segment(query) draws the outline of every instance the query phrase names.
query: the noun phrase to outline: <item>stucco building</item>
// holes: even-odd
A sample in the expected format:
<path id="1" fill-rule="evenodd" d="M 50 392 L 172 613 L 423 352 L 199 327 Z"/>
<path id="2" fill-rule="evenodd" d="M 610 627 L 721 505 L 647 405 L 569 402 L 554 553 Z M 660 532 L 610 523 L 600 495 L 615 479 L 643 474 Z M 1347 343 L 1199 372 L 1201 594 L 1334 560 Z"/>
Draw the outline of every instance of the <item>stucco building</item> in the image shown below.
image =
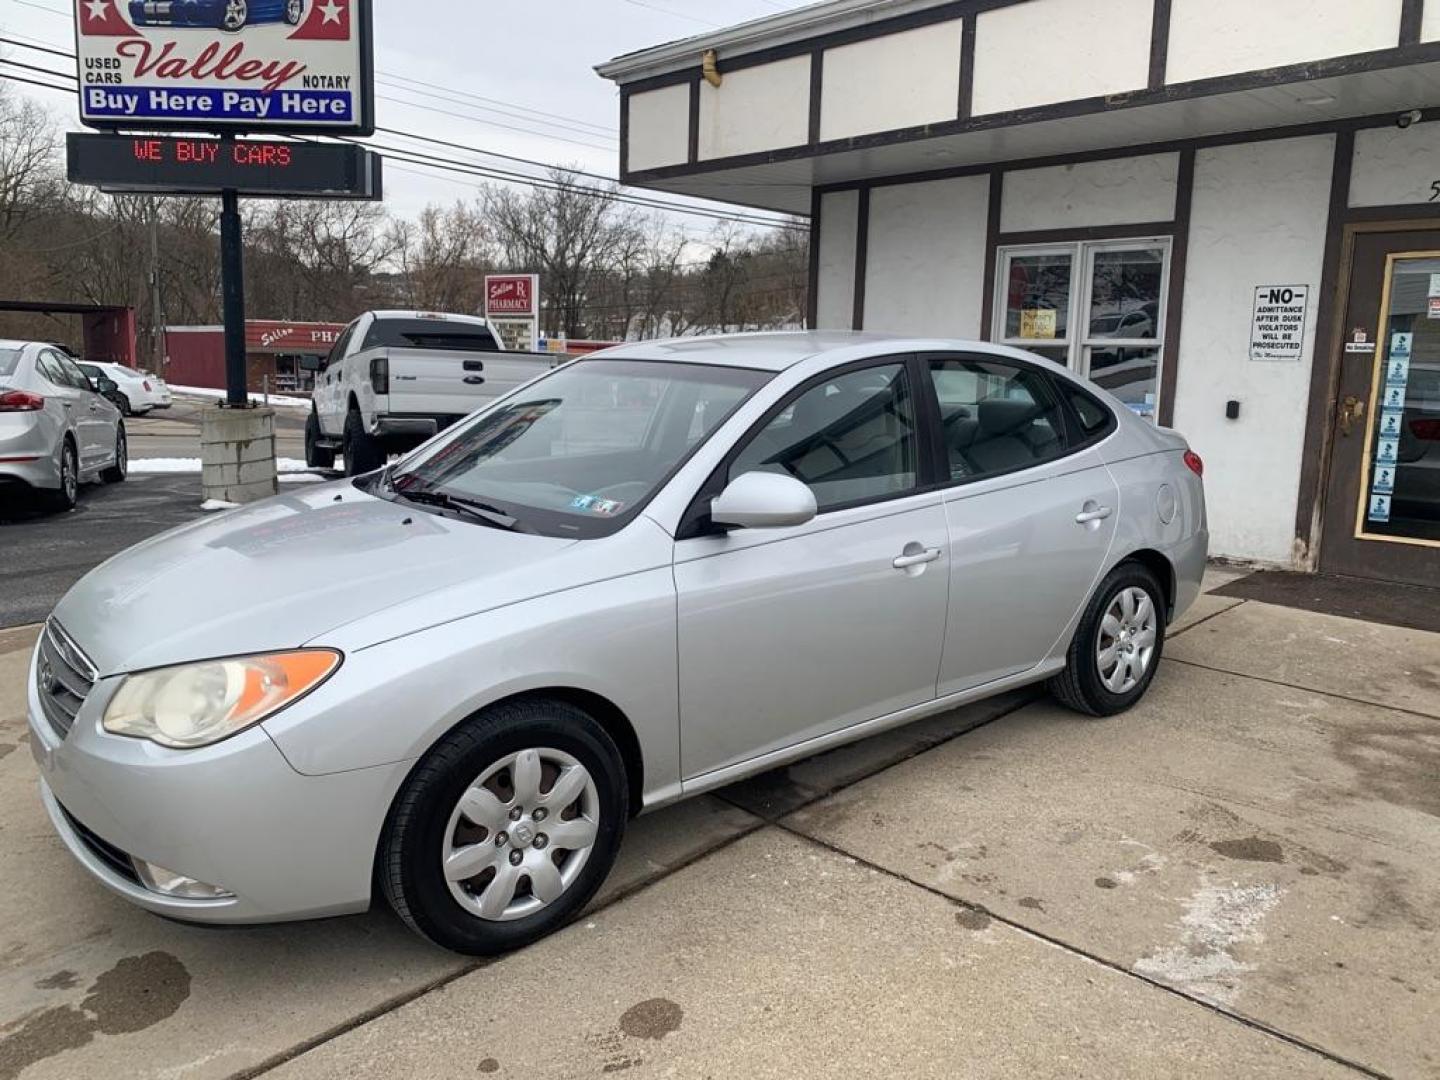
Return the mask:
<path id="1" fill-rule="evenodd" d="M 1138 413 L 1183 431 L 1206 460 L 1214 553 L 1295 567 L 1435 585 L 1440 566 L 1440 0 L 835 0 L 614 59 L 598 70 L 621 87 L 622 177 L 626 183 L 810 216 L 812 325 L 1001 341 L 1024 346 L 1088 374 Z"/>

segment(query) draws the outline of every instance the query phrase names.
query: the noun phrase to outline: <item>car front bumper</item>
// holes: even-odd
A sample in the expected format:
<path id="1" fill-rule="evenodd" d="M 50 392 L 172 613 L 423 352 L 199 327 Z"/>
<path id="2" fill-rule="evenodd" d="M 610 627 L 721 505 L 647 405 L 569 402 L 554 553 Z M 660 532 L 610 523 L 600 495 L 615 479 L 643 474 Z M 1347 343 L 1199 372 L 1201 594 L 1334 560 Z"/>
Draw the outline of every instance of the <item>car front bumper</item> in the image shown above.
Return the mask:
<path id="1" fill-rule="evenodd" d="M 183 920 L 214 923 L 261 923 L 359 912 L 369 907 L 376 846 L 389 805 L 409 766 L 402 763 L 321 776 L 304 776 L 293 769 L 263 729 L 257 726 L 210 747 L 180 752 L 102 731 L 99 719 L 122 679 L 100 679 L 85 700 L 69 733 L 63 739 L 43 713 L 33 657 L 26 685 L 30 741 L 41 776 L 41 797 L 59 836 L 76 859 L 104 887 L 149 911 Z M 232 895 L 216 899 L 186 899 L 147 888 L 129 861 L 135 857 L 224 890 Z"/>

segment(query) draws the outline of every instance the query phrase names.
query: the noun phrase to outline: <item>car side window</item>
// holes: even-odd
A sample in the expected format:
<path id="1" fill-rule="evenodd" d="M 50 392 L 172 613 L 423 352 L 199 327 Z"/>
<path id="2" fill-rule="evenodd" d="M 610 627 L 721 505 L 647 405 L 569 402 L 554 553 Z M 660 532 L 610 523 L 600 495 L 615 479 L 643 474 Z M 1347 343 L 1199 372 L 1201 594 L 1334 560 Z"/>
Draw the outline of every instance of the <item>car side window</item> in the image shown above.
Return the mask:
<path id="1" fill-rule="evenodd" d="M 1111 412 L 1093 397 L 1078 388 L 1067 385 L 1064 391 L 1080 427 L 1080 438 L 1075 442 L 1088 442 L 1109 430 L 1114 425 L 1114 418 Z"/>
<path id="2" fill-rule="evenodd" d="M 748 441 L 729 466 L 730 479 L 753 470 L 791 475 L 811 487 L 821 513 L 841 506 L 895 496 L 916 489 L 918 473 L 917 423 L 914 401 L 904 363 L 893 363 L 842 373 L 806 389 Z"/>
<path id="3" fill-rule="evenodd" d="M 929 367 L 940 411 L 943 440 L 951 481 L 967 481 L 1027 468 L 1059 458 L 1067 452 L 1063 407 L 1049 378 L 1033 368 L 1003 360 L 958 358 L 931 361 Z"/>
<path id="4" fill-rule="evenodd" d="M 56 354 L 59 365 L 70 385 L 77 389 L 89 391 L 93 388 L 88 378 L 80 369 L 73 360 L 63 354 Z"/>
<path id="5" fill-rule="evenodd" d="M 46 349 L 39 352 L 36 362 L 36 368 L 44 378 L 54 386 L 62 388 L 68 388 L 73 386 L 70 380 L 59 361 L 58 355 L 51 350 Z"/>
<path id="6" fill-rule="evenodd" d="M 327 369 L 342 359 L 346 351 L 349 341 L 359 322 L 353 322 L 342 331 L 324 360 L 322 370 Z"/>

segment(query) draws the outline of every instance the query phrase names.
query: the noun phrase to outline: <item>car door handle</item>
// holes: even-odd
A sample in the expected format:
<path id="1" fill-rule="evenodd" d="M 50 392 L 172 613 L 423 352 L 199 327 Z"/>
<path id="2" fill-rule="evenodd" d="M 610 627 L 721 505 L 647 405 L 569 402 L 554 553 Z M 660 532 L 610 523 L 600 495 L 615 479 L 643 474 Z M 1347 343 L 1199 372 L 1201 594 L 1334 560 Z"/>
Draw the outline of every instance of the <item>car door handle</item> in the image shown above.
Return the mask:
<path id="1" fill-rule="evenodd" d="M 939 559 L 941 552 L 939 548 L 930 548 L 918 553 L 898 556 L 892 561 L 892 566 L 897 569 L 905 569 L 929 563 Z"/>
<path id="2" fill-rule="evenodd" d="M 485 377 L 478 375 L 470 375 L 463 378 L 463 383 L 471 385 L 480 385 L 485 383 Z"/>
<path id="3" fill-rule="evenodd" d="M 1112 508 L 1105 506 L 1101 506 L 1092 510 L 1084 511 L 1077 515 L 1075 519 L 1076 523 L 1082 524 L 1086 524 L 1103 520 L 1112 515 Z"/>

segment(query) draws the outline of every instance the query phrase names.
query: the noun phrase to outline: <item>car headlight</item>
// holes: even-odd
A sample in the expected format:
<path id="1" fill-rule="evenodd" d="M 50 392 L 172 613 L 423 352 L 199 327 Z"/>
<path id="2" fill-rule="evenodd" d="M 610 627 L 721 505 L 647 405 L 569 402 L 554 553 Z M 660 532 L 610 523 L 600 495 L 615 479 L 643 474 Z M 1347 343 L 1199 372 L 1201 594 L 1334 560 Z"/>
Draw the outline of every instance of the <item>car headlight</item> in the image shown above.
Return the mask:
<path id="1" fill-rule="evenodd" d="M 127 676 L 107 707 L 102 722 L 104 730 L 114 734 L 147 739 L 164 746 L 181 749 L 206 746 L 229 737 L 267 718 L 323 683 L 340 666 L 342 655 L 330 649 L 309 649 L 297 651 L 209 661 L 176 666 Z"/>

